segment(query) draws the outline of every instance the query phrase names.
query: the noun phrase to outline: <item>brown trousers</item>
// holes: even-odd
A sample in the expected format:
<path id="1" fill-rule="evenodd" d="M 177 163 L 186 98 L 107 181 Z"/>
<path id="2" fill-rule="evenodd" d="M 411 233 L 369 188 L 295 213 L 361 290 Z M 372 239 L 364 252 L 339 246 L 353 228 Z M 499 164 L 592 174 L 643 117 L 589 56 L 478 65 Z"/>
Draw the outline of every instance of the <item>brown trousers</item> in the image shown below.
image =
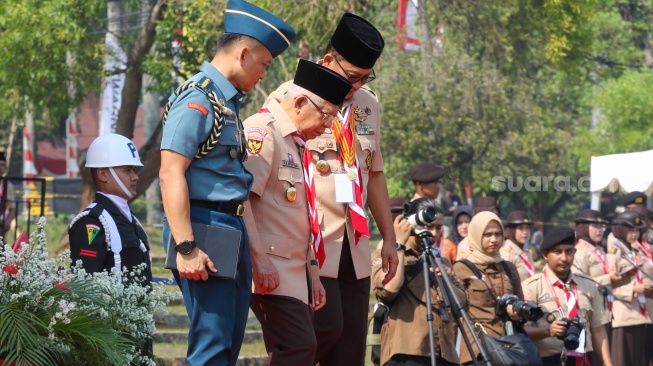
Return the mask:
<path id="1" fill-rule="evenodd" d="M 653 325 L 649 324 L 642 324 L 640 325 L 612 328 L 611 357 L 614 365 L 635 366 L 649 366 L 653 365 L 653 360 L 651 346 L 653 343 Z"/>
<path id="2" fill-rule="evenodd" d="M 250 307 L 261 324 L 266 350 L 270 356 L 267 365 L 273 366 L 304 365 L 308 366 L 313 364 L 317 348 L 317 344 L 313 329 L 313 316 L 309 306 L 295 298 L 284 296 L 252 294 Z"/>
<path id="3" fill-rule="evenodd" d="M 315 362 L 323 366 L 360 366 L 364 364 L 370 291 L 370 277 L 357 280 L 346 233 L 345 235 L 337 279 L 324 277 L 320 278 L 326 292 L 326 305 L 315 313 L 314 327 L 318 346 Z"/>

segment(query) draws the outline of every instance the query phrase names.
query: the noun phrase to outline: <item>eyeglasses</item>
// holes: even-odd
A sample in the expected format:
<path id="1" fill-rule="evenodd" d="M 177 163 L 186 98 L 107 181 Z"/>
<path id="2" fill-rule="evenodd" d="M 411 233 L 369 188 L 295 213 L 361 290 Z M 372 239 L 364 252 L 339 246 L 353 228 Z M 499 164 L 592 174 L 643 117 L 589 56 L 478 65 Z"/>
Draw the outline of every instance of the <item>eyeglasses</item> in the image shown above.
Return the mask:
<path id="1" fill-rule="evenodd" d="M 335 118 L 337 118 L 338 117 L 326 113 L 314 102 L 307 95 L 303 95 L 322 115 L 322 123 L 326 125 L 333 122 Z"/>
<path id="2" fill-rule="evenodd" d="M 343 72 L 347 77 L 349 82 L 353 85 L 360 81 L 363 85 L 372 81 L 376 78 L 373 68 L 371 74 L 367 75 L 363 77 L 359 77 L 350 75 L 342 66 L 337 59 L 336 55 L 333 55 L 333 58 L 337 64 Z"/>

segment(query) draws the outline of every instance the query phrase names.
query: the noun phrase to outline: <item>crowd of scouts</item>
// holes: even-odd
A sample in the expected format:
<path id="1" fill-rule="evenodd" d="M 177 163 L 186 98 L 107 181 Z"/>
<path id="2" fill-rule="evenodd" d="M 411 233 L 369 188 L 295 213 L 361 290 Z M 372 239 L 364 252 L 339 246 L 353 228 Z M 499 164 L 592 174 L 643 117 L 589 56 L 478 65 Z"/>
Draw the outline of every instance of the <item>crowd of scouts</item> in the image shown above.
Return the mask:
<path id="1" fill-rule="evenodd" d="M 546 264 L 538 274 L 530 251 L 523 250 L 531 235 L 532 222 L 525 212 L 515 211 L 502 220 L 496 202 L 478 201 L 473 209 L 463 205 L 448 191 L 437 204 L 443 169 L 430 163 L 417 164 L 409 171 L 417 192 L 410 203 L 389 199 L 380 147 L 381 113 L 377 96 L 367 85 L 376 77 L 373 68 L 384 48 L 384 39 L 372 24 L 353 14 L 345 13 L 330 38 L 324 56 L 316 63 L 300 60 L 293 79 L 272 92 L 256 114 L 242 121 L 239 110 L 243 99 L 265 75 L 266 67 L 293 42 L 294 28 L 278 17 L 243 0 L 229 0 L 225 13 L 224 34 L 219 37 L 216 56 L 171 95 L 163 116 L 160 180 L 164 209 L 164 246 L 170 243 L 169 257 L 190 321 L 187 357 L 189 365 L 236 365 L 250 307 L 262 325 L 269 365 L 363 365 L 365 357 L 370 289 L 389 309 L 380 331 L 379 363 L 383 365 L 429 365 L 430 351 L 426 318 L 424 277 L 420 275 L 420 242 L 404 216 L 432 208 L 440 217 L 426 227 L 445 264 L 446 274 L 453 284 L 452 295 L 465 304 L 473 321 L 492 337 L 506 334 L 506 323 L 515 322 L 535 341 L 546 365 L 650 365 L 653 352 L 645 347 L 652 342 L 653 280 L 652 254 L 646 239 L 652 218 L 641 196 L 613 221 L 606 253 L 601 246 L 606 223 L 598 212 L 589 210 L 579 213 L 575 229 L 554 229 L 547 233 L 538 249 Z M 119 135 L 102 135 L 89 146 L 86 163 L 97 191 L 95 200 L 70 223 L 71 258 L 90 272 L 143 268 L 135 280 L 151 282 L 150 242 L 127 202 L 136 195 L 137 167 L 143 166 L 133 142 Z M 469 349 L 456 340 L 465 329 L 457 329 L 440 290 L 431 290 L 438 365 L 472 364 L 479 355 L 478 344 Z M 539 305 L 550 315 L 536 323 L 526 322 L 510 307 L 504 319 L 495 314 L 496 298 L 508 294 Z M 576 316 L 584 322 L 583 341 L 577 350 L 564 352 L 561 339 L 570 324 L 562 320 Z M 370 252 L 367 207 L 383 238 L 375 253 Z M 443 238 L 443 213 L 452 214 L 451 232 Z M 234 252 L 224 256 L 206 248 L 224 245 Z M 143 341 L 142 352 L 152 352 L 151 343 Z M 209 227 L 219 234 L 206 236 L 203 227 Z M 222 268 L 233 268 L 235 273 L 222 273 Z"/>
<path id="2" fill-rule="evenodd" d="M 536 345 L 544 365 L 653 365 L 653 352 L 650 347 L 653 334 L 653 317 L 650 312 L 653 304 L 653 255 L 650 244 L 653 240 L 653 211 L 646 209 L 646 196 L 641 192 L 632 192 L 624 197 L 623 210 L 610 222 L 606 222 L 599 211 L 588 209 L 580 211 L 574 222 L 574 229 L 558 226 L 547 231 L 539 245 L 532 245 L 532 229 L 535 224 L 525 211 L 512 211 L 502 221 L 496 199 L 487 197 L 475 200 L 474 208 L 458 203 L 450 218 L 451 229 L 448 239 L 443 239 L 443 217 L 424 227 L 431 232 L 433 245 L 451 272 L 447 273 L 455 288 L 451 291 L 466 305 L 475 328 L 495 337 L 506 336 L 506 321 L 510 321 L 524 331 Z M 433 164 L 424 163 L 417 165 L 422 169 L 409 172 L 417 190 L 411 201 L 395 198 L 391 199 L 400 263 L 395 278 L 385 285 L 381 283 L 382 273 L 377 251 L 372 256 L 373 274 L 372 287 L 380 306 L 389 309 L 379 335 L 372 343 L 380 345 L 378 354 L 371 352 L 376 365 L 431 365 L 424 281 L 420 256 L 422 249 L 405 217 L 430 206 L 436 209 L 439 215 L 445 214 L 438 204 L 439 183 L 444 174 L 442 168 Z M 430 289 L 434 318 L 435 346 L 438 365 L 470 365 L 482 355 L 473 340 L 471 352 L 456 334 L 460 330 L 447 308 L 440 288 Z M 497 316 L 496 298 L 513 293 L 520 299 L 539 306 L 545 315 L 536 321 L 528 321 L 510 313 L 508 318 Z M 574 316 L 582 323 L 582 335 L 578 349 L 569 350 L 564 347 L 563 340 Z M 534 257 L 543 258 L 543 266 L 536 263 Z"/>

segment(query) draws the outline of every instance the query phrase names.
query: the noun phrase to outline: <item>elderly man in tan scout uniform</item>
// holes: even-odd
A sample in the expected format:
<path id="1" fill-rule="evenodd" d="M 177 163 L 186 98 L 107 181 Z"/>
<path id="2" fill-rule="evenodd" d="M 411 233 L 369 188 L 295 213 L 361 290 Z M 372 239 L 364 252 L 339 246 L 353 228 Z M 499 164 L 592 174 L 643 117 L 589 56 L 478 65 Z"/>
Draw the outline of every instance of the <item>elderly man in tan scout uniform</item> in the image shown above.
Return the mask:
<path id="1" fill-rule="evenodd" d="M 597 364 L 589 361 L 595 356 L 606 366 L 612 366 L 605 324 L 610 322 L 611 317 L 604 304 L 603 297 L 600 293 L 595 282 L 581 274 L 575 274 L 571 270 L 575 252 L 575 233 L 573 229 L 557 227 L 545 235 L 541 248 L 542 253 L 548 263 L 542 272 L 522 282 L 525 300 L 539 305 L 548 316 L 541 319 L 534 325 L 528 323 L 525 327 L 526 332 L 535 341 L 545 366 L 560 366 L 564 359 L 564 365 L 579 365 L 583 361 L 592 366 Z M 579 348 L 569 350 L 565 348 L 563 341 L 569 329 L 568 324 L 563 318 L 572 319 L 577 316 L 584 326 L 579 336 Z"/>
<path id="2" fill-rule="evenodd" d="M 501 255 L 504 260 L 511 262 L 515 265 L 519 273 L 520 279 L 522 281 L 535 275 L 535 264 L 529 251 L 524 251 L 524 246 L 530 237 L 532 222 L 525 211 L 513 211 L 507 217 L 505 225 L 505 233 L 506 239 L 501 250 Z"/>
<path id="3" fill-rule="evenodd" d="M 249 158 L 244 165 L 253 175 L 254 181 L 250 195 L 251 208 L 245 215 L 252 250 L 268 255 L 254 255 L 252 260 L 269 260 L 278 273 L 278 286 L 264 283 L 264 278 L 254 273 L 254 293 L 251 300 L 251 307 L 261 324 L 267 351 L 270 355 L 268 365 L 311 365 L 314 361 L 317 344 L 312 325 L 313 312 L 325 306 L 325 292 L 319 278 L 318 265 L 314 251 L 320 253 L 324 245 L 318 225 L 315 204 L 315 190 L 310 152 L 305 149 L 305 142 L 322 134 L 325 128 L 329 128 L 336 117 L 339 105 L 351 88 L 351 84 L 340 75 L 320 65 L 300 59 L 293 84 L 280 102 L 273 100 L 264 108 L 244 122 Z"/>
<path id="4" fill-rule="evenodd" d="M 353 86 L 340 108 L 339 117 L 322 136 L 307 142 L 307 148 L 311 150 L 314 166 L 315 185 L 317 192 L 317 213 L 324 241 L 325 255 L 324 265 L 320 269 L 320 278 L 327 292 L 328 302 L 322 310 L 316 313 L 314 326 L 318 342 L 316 361 L 322 366 L 337 365 L 359 365 L 363 363 L 367 328 L 371 269 L 368 224 L 364 207 L 367 202 L 383 239 L 382 264 L 386 283 L 395 275 L 397 263 L 396 242 L 390 213 L 388 193 L 383 168 L 383 159 L 380 149 L 380 106 L 376 95 L 364 85 L 374 78 L 373 66 L 383 50 L 384 40 L 376 28 L 365 20 L 355 15 L 345 13 L 332 36 L 325 55 L 318 63 L 346 77 Z M 268 101 L 281 99 L 292 83 L 287 81 L 268 97 Z"/>

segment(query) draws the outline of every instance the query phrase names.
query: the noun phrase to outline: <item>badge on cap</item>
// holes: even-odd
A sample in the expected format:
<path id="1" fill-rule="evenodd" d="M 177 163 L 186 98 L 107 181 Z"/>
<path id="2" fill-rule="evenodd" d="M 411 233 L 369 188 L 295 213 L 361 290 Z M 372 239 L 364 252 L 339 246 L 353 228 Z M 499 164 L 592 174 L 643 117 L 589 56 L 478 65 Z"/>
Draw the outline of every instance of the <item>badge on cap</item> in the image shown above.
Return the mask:
<path id="1" fill-rule="evenodd" d="M 643 197 L 638 197 L 635 199 L 635 203 L 640 204 L 644 203 L 643 202 Z"/>

